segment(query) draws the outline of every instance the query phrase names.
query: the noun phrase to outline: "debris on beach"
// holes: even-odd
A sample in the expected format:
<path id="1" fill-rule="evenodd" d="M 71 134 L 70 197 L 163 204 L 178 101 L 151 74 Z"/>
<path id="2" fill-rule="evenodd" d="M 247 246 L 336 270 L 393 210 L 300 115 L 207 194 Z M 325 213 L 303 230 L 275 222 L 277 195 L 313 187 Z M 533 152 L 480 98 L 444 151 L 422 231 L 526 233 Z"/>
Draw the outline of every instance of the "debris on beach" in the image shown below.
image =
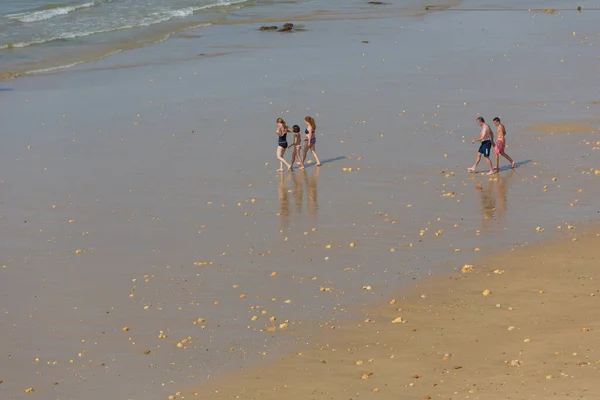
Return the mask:
<path id="1" fill-rule="evenodd" d="M 461 270 L 462 273 L 466 273 L 473 272 L 474 268 L 474 266 L 472 265 L 464 265 Z"/>
<path id="2" fill-rule="evenodd" d="M 281 32 L 285 32 L 290 31 L 293 29 L 294 25 L 291 23 L 285 23 L 282 28 L 277 31 Z"/>
<path id="3" fill-rule="evenodd" d="M 482 294 L 483 296 L 487 296 L 491 295 L 491 291 L 487 289 L 483 291 Z"/>
<path id="4" fill-rule="evenodd" d="M 428 11 L 437 11 L 442 10 L 446 8 L 446 6 L 438 5 L 428 5 L 430 6 L 425 6 L 425 10 Z"/>
<path id="5" fill-rule="evenodd" d="M 270 31 L 287 32 L 291 31 L 294 29 L 294 25 L 291 23 L 286 23 L 280 28 L 275 25 L 265 26 L 261 26 L 258 31 Z"/>
<path id="6" fill-rule="evenodd" d="M 179 342 L 176 346 L 179 348 L 185 348 L 187 344 L 191 341 L 191 337 L 188 337 Z"/>
<path id="7" fill-rule="evenodd" d="M 408 321 L 406 320 L 401 317 L 398 317 L 392 321 L 391 322 L 392 324 L 405 323 Z"/>

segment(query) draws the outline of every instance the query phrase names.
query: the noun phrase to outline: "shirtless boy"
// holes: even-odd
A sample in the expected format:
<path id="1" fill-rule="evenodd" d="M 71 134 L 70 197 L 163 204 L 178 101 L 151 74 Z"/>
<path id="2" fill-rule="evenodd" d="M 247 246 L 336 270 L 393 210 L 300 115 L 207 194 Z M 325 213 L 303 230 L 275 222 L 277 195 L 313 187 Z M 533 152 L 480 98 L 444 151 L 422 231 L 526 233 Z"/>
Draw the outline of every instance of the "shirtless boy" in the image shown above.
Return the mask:
<path id="1" fill-rule="evenodd" d="M 490 169 L 487 175 L 493 175 L 495 172 L 491 160 L 489 159 L 491 148 L 494 144 L 493 132 L 489 126 L 481 116 L 476 119 L 478 125 L 481 127 L 480 137 L 476 139 L 472 140 L 472 143 L 481 142 L 474 165 L 470 168 L 468 168 L 468 172 L 475 172 L 476 168 L 481 160 L 481 156 L 483 155 Z"/>
<path id="2" fill-rule="evenodd" d="M 511 164 L 511 168 L 515 169 L 515 163 L 512 158 L 505 153 L 505 142 L 506 130 L 504 126 L 498 117 L 493 118 L 493 122 L 497 128 L 497 138 L 496 143 L 494 148 L 495 158 L 496 164 L 495 171 L 499 171 L 499 155 L 501 155 L 508 160 Z"/>

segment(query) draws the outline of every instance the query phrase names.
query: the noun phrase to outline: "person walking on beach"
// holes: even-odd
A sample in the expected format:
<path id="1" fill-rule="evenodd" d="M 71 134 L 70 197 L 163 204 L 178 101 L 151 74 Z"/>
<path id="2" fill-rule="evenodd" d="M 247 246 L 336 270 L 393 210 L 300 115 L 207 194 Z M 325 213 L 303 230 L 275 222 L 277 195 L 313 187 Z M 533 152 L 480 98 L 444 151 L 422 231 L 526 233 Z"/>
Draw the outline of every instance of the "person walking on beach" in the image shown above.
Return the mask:
<path id="1" fill-rule="evenodd" d="M 476 120 L 481 129 L 480 137 L 476 139 L 472 140 L 472 143 L 481 142 L 474 165 L 467 170 L 470 172 L 475 172 L 476 168 L 481 160 L 481 156 L 483 155 L 490 169 L 487 175 L 493 175 L 495 172 L 491 160 L 489 159 L 491 148 L 494 144 L 493 133 L 489 125 L 485 121 L 483 117 L 478 117 Z"/>
<path id="2" fill-rule="evenodd" d="M 302 140 L 300 131 L 300 127 L 297 125 L 293 125 L 292 129 L 294 136 L 292 147 L 292 156 L 290 164 L 292 165 L 292 169 L 297 158 L 297 163 L 300 167 L 301 170 L 305 168 L 301 154 Z"/>
<path id="3" fill-rule="evenodd" d="M 307 142 L 303 153 L 302 162 L 304 165 L 308 151 L 309 149 L 316 161 L 316 166 L 321 166 L 320 161 L 316 153 L 316 124 L 315 119 L 307 115 L 304 120 L 308 128 L 305 131 L 306 136 L 304 140 Z"/>
<path id="4" fill-rule="evenodd" d="M 493 118 L 493 122 L 497 128 L 497 137 L 494 149 L 495 157 L 496 164 L 495 171 L 499 171 L 499 156 L 501 155 L 511 163 L 511 168 L 514 169 L 515 167 L 515 163 L 512 158 L 505 153 L 505 142 L 506 130 L 504 126 L 498 117 Z"/>
<path id="5" fill-rule="evenodd" d="M 285 121 L 281 118 L 277 118 L 277 132 L 278 138 L 277 157 L 280 162 L 280 169 L 277 170 L 277 172 L 283 172 L 283 165 L 286 164 L 288 172 L 292 167 L 283 157 L 288 146 L 287 139 L 287 134 L 290 130 Z"/>

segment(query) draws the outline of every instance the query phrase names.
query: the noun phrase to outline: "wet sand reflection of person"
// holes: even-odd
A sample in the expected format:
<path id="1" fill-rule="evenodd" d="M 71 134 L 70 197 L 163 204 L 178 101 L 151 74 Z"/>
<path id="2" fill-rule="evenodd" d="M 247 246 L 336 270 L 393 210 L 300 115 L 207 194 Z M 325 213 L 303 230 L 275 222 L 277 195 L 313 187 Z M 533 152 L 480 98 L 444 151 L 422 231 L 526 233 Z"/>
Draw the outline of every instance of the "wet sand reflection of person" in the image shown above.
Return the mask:
<path id="1" fill-rule="evenodd" d="M 294 188 L 295 210 L 297 214 L 302 214 L 304 193 L 303 180 L 296 173 L 292 173 L 292 180 L 294 184 Z M 306 175 L 306 171 L 302 169 L 302 175 L 304 176 Z M 303 179 L 306 180 L 306 178 Z"/>
<path id="2" fill-rule="evenodd" d="M 496 207 L 495 200 L 492 195 L 492 190 L 494 182 L 491 178 L 488 182 L 483 184 L 479 186 L 481 194 L 482 210 L 482 216 L 483 218 L 482 223 L 482 227 L 484 231 L 488 230 L 494 218 Z"/>
<path id="3" fill-rule="evenodd" d="M 282 221 L 282 225 L 281 229 L 285 229 L 289 228 L 290 219 L 292 212 L 300 215 L 303 213 L 304 193 L 307 192 L 307 206 L 309 221 L 312 223 L 316 222 L 318 210 L 318 179 L 319 169 L 315 168 L 314 172 L 310 175 L 304 170 L 297 173 L 292 171 L 290 179 L 285 176 L 281 175 L 278 190 L 278 194 L 280 205 L 280 210 L 279 215 Z M 294 197 L 294 211 L 290 206 L 290 197 Z M 293 183 L 292 189 L 287 188 L 290 180 Z"/>
<path id="4" fill-rule="evenodd" d="M 280 180 L 278 188 L 278 194 L 280 205 L 280 211 L 279 215 L 281 220 L 281 229 L 285 229 L 289 228 L 290 216 L 290 203 L 289 199 L 287 186 L 286 181 L 287 180 L 284 174 L 280 174 Z"/>
<path id="5" fill-rule="evenodd" d="M 510 174 L 506 177 L 500 177 L 496 179 L 491 179 L 482 185 L 478 185 L 477 187 L 481 192 L 482 211 L 483 221 L 482 219 L 483 230 L 487 230 L 491 225 L 496 216 L 499 219 L 504 219 L 507 211 L 508 196 L 507 195 L 507 185 L 510 177 L 514 175 L 514 171 L 511 170 Z"/>
<path id="6" fill-rule="evenodd" d="M 318 177 L 320 168 L 315 168 L 314 172 L 310 178 L 307 182 L 308 200 L 308 204 L 309 220 L 312 222 L 316 222 L 316 219 L 318 211 Z"/>

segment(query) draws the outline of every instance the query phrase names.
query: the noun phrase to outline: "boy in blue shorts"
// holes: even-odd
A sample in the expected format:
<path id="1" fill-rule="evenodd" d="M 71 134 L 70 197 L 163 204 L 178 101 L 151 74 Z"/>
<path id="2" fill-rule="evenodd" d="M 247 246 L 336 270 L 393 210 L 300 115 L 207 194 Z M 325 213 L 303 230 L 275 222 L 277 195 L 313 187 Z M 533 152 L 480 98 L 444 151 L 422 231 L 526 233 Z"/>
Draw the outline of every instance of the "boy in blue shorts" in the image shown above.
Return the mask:
<path id="1" fill-rule="evenodd" d="M 481 129 L 480 137 L 476 139 L 472 140 L 472 143 L 481 142 L 474 165 L 470 168 L 468 168 L 468 172 L 475 172 L 477 166 L 481 160 L 481 156 L 483 155 L 490 169 L 487 175 L 494 175 L 495 171 L 492 164 L 491 160 L 489 158 L 491 150 L 494 145 L 494 141 L 493 134 L 492 130 L 482 117 L 478 117 L 476 120 Z"/>

